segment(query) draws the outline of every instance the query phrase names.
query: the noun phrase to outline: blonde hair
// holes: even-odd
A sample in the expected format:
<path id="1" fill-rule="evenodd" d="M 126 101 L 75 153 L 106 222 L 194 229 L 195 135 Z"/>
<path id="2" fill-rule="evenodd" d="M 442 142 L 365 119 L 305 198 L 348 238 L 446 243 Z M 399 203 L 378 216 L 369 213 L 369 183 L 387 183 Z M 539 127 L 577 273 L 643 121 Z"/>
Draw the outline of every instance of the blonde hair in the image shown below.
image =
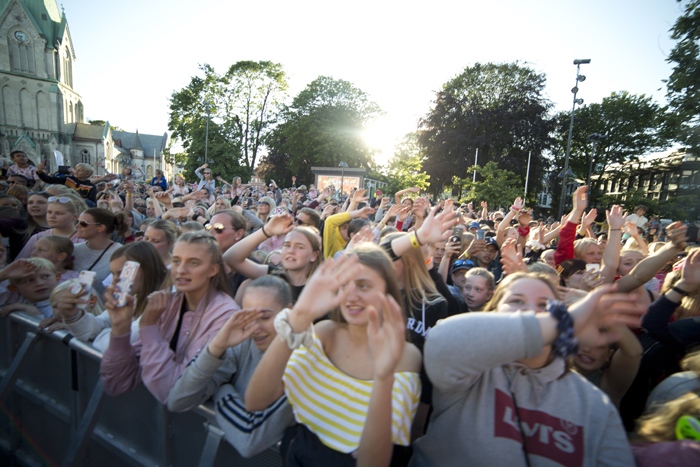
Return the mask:
<path id="1" fill-rule="evenodd" d="M 431 305 L 445 300 L 443 296 L 438 292 L 432 279 L 431 279 L 425 264 L 425 258 L 420 248 L 412 248 L 402 255 L 401 260 L 403 264 L 403 278 L 404 292 L 408 306 L 412 309 L 417 308 L 421 308 L 424 303 Z M 395 239 L 400 238 L 408 234 L 401 232 L 388 235 L 383 243 L 390 243 Z"/>
<path id="2" fill-rule="evenodd" d="M 310 244 L 313 252 L 318 253 L 316 260 L 310 263 L 307 273 L 307 278 L 311 277 L 323 260 L 323 253 L 321 247 L 321 242 L 317 233 L 316 233 L 313 228 L 303 226 L 293 228 L 291 232 L 297 232 L 302 234 Z"/>
<path id="3" fill-rule="evenodd" d="M 584 259 L 586 253 L 590 245 L 595 245 L 600 251 L 600 246 L 595 239 L 589 238 L 585 238 L 574 241 L 574 257 L 580 259 Z"/>
<path id="4" fill-rule="evenodd" d="M 469 269 L 464 277 L 476 276 L 484 278 L 486 282 L 486 285 L 489 291 L 494 290 L 496 286 L 495 279 L 494 275 L 485 268 L 475 267 L 476 268 Z"/>
<path id="5" fill-rule="evenodd" d="M 75 168 L 78 169 L 82 169 L 88 172 L 88 178 L 89 177 L 94 173 L 94 169 L 90 164 L 84 163 L 78 163 Z"/>
<path id="6" fill-rule="evenodd" d="M 635 440 L 643 442 L 651 442 L 676 441 L 676 425 L 680 417 L 686 415 L 692 416 L 700 419 L 700 396 L 694 392 L 690 392 L 664 404 L 656 407 L 654 411 L 640 418 L 635 433 Z"/>
<path id="7" fill-rule="evenodd" d="M 92 288 L 89 296 L 91 302 L 94 296 L 95 304 L 92 308 L 88 306 L 86 312 L 87 312 L 96 316 L 101 314 L 105 310 L 103 305 L 99 297 L 94 288 Z M 54 289 L 51 294 L 49 298 L 49 303 L 54 298 L 55 294 L 63 290 L 68 289 L 72 286 L 78 284 L 83 284 L 77 279 L 71 279 L 58 284 Z"/>
<path id="8" fill-rule="evenodd" d="M 69 208 L 73 213 L 78 215 L 88 209 L 87 204 L 79 197 L 74 194 L 74 192 L 67 192 L 69 193 L 60 194 L 57 198 L 68 198 L 70 201 L 70 203 L 64 203 L 57 201 L 49 202 L 49 204 L 55 204 L 65 206 Z"/>
<path id="9" fill-rule="evenodd" d="M 217 211 L 216 210 L 216 201 L 220 199 L 223 200 L 225 206 L 224 210 L 231 210 L 231 203 L 225 196 L 221 195 L 216 197 L 216 199 L 214 203 L 207 209 L 207 213 L 211 219 L 211 217 L 212 217 L 219 212 L 223 211 L 223 210 Z"/>
<path id="10" fill-rule="evenodd" d="M 182 230 L 173 222 L 169 220 L 159 219 L 149 225 L 148 228 L 152 228 L 163 232 L 169 245 L 172 246 L 180 235 L 182 234 Z"/>
<path id="11" fill-rule="evenodd" d="M 700 315 L 700 290 L 695 290 L 688 295 L 682 298 L 680 305 L 676 309 L 673 315 L 675 320 L 694 317 Z M 663 295 L 668 291 L 681 279 L 682 269 L 677 269 L 677 270 L 669 272 L 666 276 L 662 287 L 659 294 Z"/>
<path id="12" fill-rule="evenodd" d="M 35 269 L 31 272 L 37 272 L 45 270 L 55 274 L 57 273 L 57 271 L 54 264 L 48 260 L 43 258 L 35 257 L 31 257 L 23 260 L 29 262 L 35 266 Z M 17 286 L 20 283 L 21 279 L 11 278 L 9 280 L 10 284 Z"/>

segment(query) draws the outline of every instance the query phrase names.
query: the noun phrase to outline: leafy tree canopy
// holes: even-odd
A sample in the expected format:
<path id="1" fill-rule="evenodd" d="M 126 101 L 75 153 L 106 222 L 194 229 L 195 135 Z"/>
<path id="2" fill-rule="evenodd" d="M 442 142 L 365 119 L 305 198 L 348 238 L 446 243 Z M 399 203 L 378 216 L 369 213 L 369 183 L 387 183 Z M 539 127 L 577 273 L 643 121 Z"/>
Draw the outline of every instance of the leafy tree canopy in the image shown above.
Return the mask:
<path id="1" fill-rule="evenodd" d="M 497 163 L 493 161 L 489 161 L 484 165 L 467 169 L 467 174 L 473 174 L 475 170 L 480 179 L 474 182 L 472 175 L 465 178 L 454 177 L 454 184 L 462 189 L 466 190 L 465 196 L 459 202 L 472 202 L 476 205 L 482 201 L 486 201 L 491 209 L 510 206 L 515 199 L 523 196 L 524 189 L 524 185 L 521 178 L 514 173 L 504 169 L 499 169 Z"/>
<path id="2" fill-rule="evenodd" d="M 528 153 L 532 153 L 532 171 L 541 172 L 547 163 L 542 154 L 550 145 L 554 122 L 548 113 L 552 105 L 543 95 L 546 80 L 545 76 L 522 64 L 516 62 L 503 64 L 485 63 L 467 67 L 462 73 L 445 84 L 442 90 L 438 92 L 432 110 L 420 121 L 418 141 L 425 153 L 424 168 L 431 177 L 431 191 L 438 193 L 446 186 L 453 186 L 454 176 L 467 173 L 468 169 L 474 165 L 476 149 L 479 149 L 478 165 L 491 162 L 524 178 L 527 170 Z"/>
<path id="3" fill-rule="evenodd" d="M 386 170 L 388 185 L 385 190 L 388 193 L 394 193 L 413 186 L 421 188 L 421 191 L 425 191 L 431 183 L 428 182 L 429 176 L 423 171 L 423 154 L 418 142 L 416 133 L 409 133 L 396 145 L 394 156 L 390 159 Z"/>
<path id="4" fill-rule="evenodd" d="M 330 77 L 319 76 L 295 97 L 291 105 L 285 108 L 280 117 L 280 122 L 267 140 L 269 153 L 261 162 L 262 173 L 267 177 L 275 179 L 287 179 L 295 174 L 298 179 L 297 183 L 313 183 L 314 177 L 311 171 L 312 166 L 337 167 L 340 162 L 346 162 L 350 168 L 372 168 L 374 153 L 363 137 L 363 129 L 383 112 L 378 105 L 370 100 L 368 95 L 347 81 L 337 80 Z"/>
<path id="5" fill-rule="evenodd" d="M 576 110 L 569 164 L 570 168 L 578 178 L 586 180 L 592 163 L 592 175 L 600 175 L 611 170 L 611 166 L 637 160 L 641 156 L 668 147 L 669 139 L 663 124 L 665 116 L 663 111 L 651 98 L 644 95 L 635 95 L 622 91 L 604 98 L 601 103 L 584 105 Z M 556 137 L 556 164 L 560 173 L 563 169 L 571 118 L 570 112 L 562 112 L 557 115 L 558 125 Z M 598 195 L 599 181 L 592 176 L 592 197 L 594 201 Z M 595 134 L 604 135 L 604 139 L 597 144 L 590 137 Z"/>
<path id="6" fill-rule="evenodd" d="M 666 60 L 673 65 L 673 70 L 668 80 L 666 80 L 669 105 L 674 111 L 670 116 L 670 122 L 676 129 L 678 138 L 696 154 L 700 153 L 700 0 L 687 1 L 683 14 L 677 20 L 670 32 L 672 37 L 677 43 Z"/>
<path id="7" fill-rule="evenodd" d="M 288 86 L 286 76 L 281 65 L 266 61 L 257 62 L 249 61 L 241 61 L 234 64 L 223 74 L 219 74 L 209 64 L 200 65 L 200 70 L 204 76 L 194 76 L 186 87 L 173 93 L 171 97 L 169 128 L 173 132 L 172 138 L 180 143 L 189 157 L 203 158 L 203 154 L 194 154 L 191 149 L 197 135 L 201 120 L 207 117 L 207 106 L 211 121 L 217 125 L 219 134 L 235 151 L 225 156 L 235 160 L 230 165 L 247 167 L 248 177 L 255 165 L 265 138 L 275 120 L 275 113 L 281 108 Z M 212 136 L 210 123 L 210 137 Z"/>

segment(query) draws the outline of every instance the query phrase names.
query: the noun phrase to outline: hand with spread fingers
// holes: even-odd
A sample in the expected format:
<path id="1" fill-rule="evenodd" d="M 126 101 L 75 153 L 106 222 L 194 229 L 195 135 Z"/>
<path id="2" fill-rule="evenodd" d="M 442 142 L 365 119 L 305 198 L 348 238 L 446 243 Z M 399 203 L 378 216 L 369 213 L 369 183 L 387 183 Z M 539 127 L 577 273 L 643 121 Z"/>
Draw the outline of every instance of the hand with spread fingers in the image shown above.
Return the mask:
<path id="1" fill-rule="evenodd" d="M 246 309 L 235 312 L 227 321 L 212 340 L 208 347 L 210 354 L 216 358 L 220 358 L 227 349 L 238 345 L 250 337 L 259 327 L 257 320 L 262 317 L 263 313 L 261 308 L 255 308 L 253 309 Z"/>
<path id="2" fill-rule="evenodd" d="M 370 350 L 374 367 L 374 381 L 380 380 L 392 377 L 401 359 L 406 342 L 405 335 L 405 327 L 401 309 L 392 296 L 383 295 L 380 299 L 380 303 L 376 306 L 368 306 L 368 313 L 369 321 L 367 331 Z"/>

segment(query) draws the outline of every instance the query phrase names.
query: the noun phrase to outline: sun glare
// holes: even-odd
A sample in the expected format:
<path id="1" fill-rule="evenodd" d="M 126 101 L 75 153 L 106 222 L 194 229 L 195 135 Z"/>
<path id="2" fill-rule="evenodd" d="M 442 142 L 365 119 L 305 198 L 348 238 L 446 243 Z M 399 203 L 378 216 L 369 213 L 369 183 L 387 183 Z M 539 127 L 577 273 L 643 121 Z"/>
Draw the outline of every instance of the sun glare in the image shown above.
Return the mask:
<path id="1" fill-rule="evenodd" d="M 394 128 L 387 119 L 381 118 L 374 122 L 363 131 L 363 137 L 370 147 L 379 151 L 375 158 L 376 162 L 382 165 L 386 165 L 394 153 L 394 149 L 402 130 L 398 128 Z"/>

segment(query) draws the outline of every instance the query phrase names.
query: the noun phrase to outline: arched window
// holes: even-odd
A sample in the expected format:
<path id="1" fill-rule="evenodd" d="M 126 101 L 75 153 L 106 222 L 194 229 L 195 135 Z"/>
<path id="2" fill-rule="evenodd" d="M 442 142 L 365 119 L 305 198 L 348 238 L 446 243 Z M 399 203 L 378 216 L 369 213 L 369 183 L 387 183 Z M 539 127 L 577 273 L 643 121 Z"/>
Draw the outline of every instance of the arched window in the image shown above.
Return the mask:
<path id="1" fill-rule="evenodd" d="M 91 164 L 91 159 L 89 151 L 87 149 L 83 149 L 80 153 L 81 162 L 84 163 Z"/>
<path id="2" fill-rule="evenodd" d="M 149 166 L 148 164 L 146 173 L 147 179 L 147 180 L 151 180 L 153 177 L 153 168 L 150 164 Z"/>

